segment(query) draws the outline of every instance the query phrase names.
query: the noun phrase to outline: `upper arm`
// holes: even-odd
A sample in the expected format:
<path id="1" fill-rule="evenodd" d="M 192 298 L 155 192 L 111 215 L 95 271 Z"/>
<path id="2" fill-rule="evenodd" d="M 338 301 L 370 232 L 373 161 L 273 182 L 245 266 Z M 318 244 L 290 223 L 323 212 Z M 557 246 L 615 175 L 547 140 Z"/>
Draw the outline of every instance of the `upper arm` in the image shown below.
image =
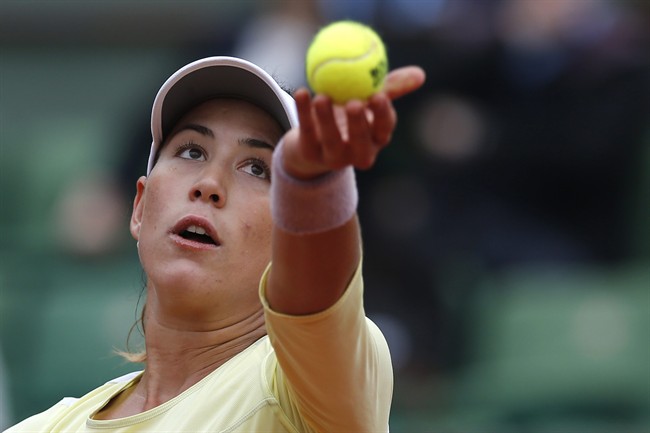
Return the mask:
<path id="1" fill-rule="evenodd" d="M 265 306 L 267 330 L 278 363 L 275 367 L 273 387 L 283 412 L 296 425 L 310 426 L 304 431 L 386 431 L 392 395 L 392 369 L 389 351 L 386 341 L 380 331 L 364 314 L 362 303 L 363 297 L 362 264 L 359 262 L 348 286 L 339 300 L 328 309 L 317 314 L 300 316 L 282 314 L 270 309 L 266 295 L 272 265 L 263 279 L 260 289 L 261 299 Z"/>

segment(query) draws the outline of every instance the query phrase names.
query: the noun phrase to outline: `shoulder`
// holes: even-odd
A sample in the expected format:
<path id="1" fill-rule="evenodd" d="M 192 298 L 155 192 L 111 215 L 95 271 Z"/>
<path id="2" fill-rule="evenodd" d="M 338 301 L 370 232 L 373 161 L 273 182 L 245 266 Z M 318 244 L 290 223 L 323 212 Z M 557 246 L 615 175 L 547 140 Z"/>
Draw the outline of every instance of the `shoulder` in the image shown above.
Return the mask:
<path id="1" fill-rule="evenodd" d="M 5 433 L 11 433 L 28 432 L 33 433 L 50 431 L 49 427 L 79 399 L 76 398 L 66 397 L 48 409 L 42 412 L 32 416 L 15 425 L 4 432 Z"/>
<path id="2" fill-rule="evenodd" d="M 109 399 L 117 390 L 136 378 L 142 371 L 138 371 L 115 378 L 109 381 L 79 398 L 71 397 L 65 397 L 48 409 L 40 413 L 34 415 L 24 420 L 5 431 L 5 433 L 13 433 L 26 432 L 24 433 L 50 432 L 55 425 L 64 420 L 65 426 L 71 430 L 76 426 L 84 425 L 87 418 L 91 413 Z"/>

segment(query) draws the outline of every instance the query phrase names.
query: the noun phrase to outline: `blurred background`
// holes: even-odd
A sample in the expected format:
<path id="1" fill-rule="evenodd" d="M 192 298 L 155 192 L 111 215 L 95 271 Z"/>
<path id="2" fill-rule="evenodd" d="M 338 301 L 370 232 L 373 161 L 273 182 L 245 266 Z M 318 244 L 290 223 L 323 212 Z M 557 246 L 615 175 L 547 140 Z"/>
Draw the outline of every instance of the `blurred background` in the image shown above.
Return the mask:
<path id="1" fill-rule="evenodd" d="M 401 117 L 393 145 L 384 152 L 373 171 L 358 173 L 364 236 L 367 313 L 386 333 L 393 356 L 396 380 L 391 425 L 392 432 L 650 432 L 650 3 L 645 0 L 482 0 L 81 1 L 0 1 L 0 428 L 54 405 L 63 396 L 79 396 L 111 378 L 142 367 L 125 363 L 112 351 L 126 348 L 129 331 L 139 316 L 144 279 L 127 226 L 137 178 L 144 173 L 150 140 L 149 113 L 157 89 L 172 72 L 188 62 L 209 55 L 237 55 L 259 63 L 291 89 L 304 85 L 304 52 L 317 28 L 330 21 L 349 17 L 374 26 L 386 41 L 391 67 L 417 63 L 428 71 L 426 88 L 397 102 Z M 127 344 L 136 350 L 142 338 L 136 329 Z"/>

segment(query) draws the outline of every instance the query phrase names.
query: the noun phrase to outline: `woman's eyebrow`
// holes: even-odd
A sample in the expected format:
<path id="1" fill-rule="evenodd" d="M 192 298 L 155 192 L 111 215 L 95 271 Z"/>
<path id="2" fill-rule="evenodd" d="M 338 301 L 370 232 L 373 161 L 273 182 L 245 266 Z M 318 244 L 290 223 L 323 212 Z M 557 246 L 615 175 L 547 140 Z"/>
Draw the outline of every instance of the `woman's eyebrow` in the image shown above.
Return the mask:
<path id="1" fill-rule="evenodd" d="M 185 130 L 191 130 L 197 132 L 202 135 L 209 137 L 214 138 L 214 134 L 212 130 L 209 128 L 202 125 L 190 123 L 182 126 L 176 133 L 177 134 Z"/>
<path id="2" fill-rule="evenodd" d="M 258 139 L 254 138 L 244 138 L 239 140 L 239 144 L 246 145 L 253 148 L 257 148 L 268 149 L 272 151 L 274 150 L 275 146 L 263 140 Z"/>
<path id="3" fill-rule="evenodd" d="M 193 123 L 189 123 L 182 126 L 176 133 L 177 134 L 185 130 L 191 130 L 196 132 L 207 137 L 214 138 L 215 136 L 213 131 L 209 128 L 205 126 Z M 255 138 L 250 137 L 248 138 L 239 139 L 239 143 L 254 148 L 259 148 L 268 149 L 272 151 L 274 150 L 275 146 L 263 140 Z"/>

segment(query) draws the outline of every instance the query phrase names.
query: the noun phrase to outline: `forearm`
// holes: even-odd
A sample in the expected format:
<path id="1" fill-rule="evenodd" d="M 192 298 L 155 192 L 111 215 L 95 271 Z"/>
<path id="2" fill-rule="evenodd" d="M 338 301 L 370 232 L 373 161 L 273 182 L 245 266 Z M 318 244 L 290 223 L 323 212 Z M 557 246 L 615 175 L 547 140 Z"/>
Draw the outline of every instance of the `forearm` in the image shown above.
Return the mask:
<path id="1" fill-rule="evenodd" d="M 360 259 L 360 238 L 357 217 L 353 218 L 342 226 L 326 232 L 307 235 L 297 235 L 286 232 L 276 227 L 273 231 L 272 251 L 273 263 L 269 276 L 268 299 L 270 305 L 275 311 L 295 315 L 312 314 L 326 309 L 335 303 L 343 293 L 349 282 Z"/>
<path id="2" fill-rule="evenodd" d="M 357 193 L 353 168 L 348 167 L 309 179 L 300 179 L 285 171 L 284 142 L 275 151 L 273 162 L 273 181 L 271 195 L 271 204 L 274 226 L 272 236 L 272 259 L 274 264 L 269 279 L 268 299 L 273 309 L 280 312 L 295 315 L 312 314 L 326 309 L 337 301 L 348 284 L 360 258 L 360 241 L 358 221 L 356 217 Z"/>
<path id="3" fill-rule="evenodd" d="M 272 244 L 273 266 L 269 277 L 268 298 L 274 310 L 294 314 L 308 314 L 324 310 L 338 300 L 348 284 L 360 257 L 360 232 L 356 216 L 357 192 L 352 168 L 370 169 L 380 152 L 390 141 L 397 119 L 392 100 L 415 90 L 424 83 L 424 72 L 419 68 L 411 67 L 391 72 L 387 78 L 385 90 L 364 101 L 350 101 L 344 105 L 335 106 L 326 96 L 318 95 L 312 98 L 304 88 L 294 94 L 300 125 L 284 135 L 281 152 L 276 149 L 273 163 L 272 190 L 278 189 L 278 176 L 278 170 L 289 177 L 289 192 L 284 203 L 278 203 L 272 191 L 272 212 L 274 221 Z M 278 219 L 278 210 L 293 219 L 289 225 Z M 333 180 L 326 182 L 328 191 L 321 187 L 318 179 Z M 292 190 L 292 184 L 299 184 L 299 188 Z"/>

